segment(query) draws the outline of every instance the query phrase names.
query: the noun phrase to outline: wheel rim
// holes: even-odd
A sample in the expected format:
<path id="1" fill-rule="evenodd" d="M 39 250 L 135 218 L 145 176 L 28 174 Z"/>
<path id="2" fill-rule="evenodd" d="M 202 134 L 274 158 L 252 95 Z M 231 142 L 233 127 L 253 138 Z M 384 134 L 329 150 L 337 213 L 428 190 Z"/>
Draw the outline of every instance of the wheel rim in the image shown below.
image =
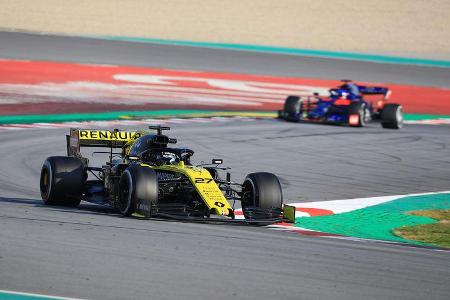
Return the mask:
<path id="1" fill-rule="evenodd" d="M 360 109 L 359 117 L 360 119 L 360 125 L 363 126 L 365 125 L 368 120 L 367 119 L 367 109 L 365 105 L 362 105 Z"/>
<path id="2" fill-rule="evenodd" d="M 119 188 L 120 188 L 119 199 L 119 211 L 123 214 L 127 213 L 129 210 L 131 204 L 132 188 L 132 184 L 130 172 L 126 171 L 124 173 L 127 179 L 121 181 Z"/>
<path id="3" fill-rule="evenodd" d="M 366 107 L 364 111 L 364 115 L 365 113 L 364 117 L 365 123 L 367 123 L 371 121 L 371 114 L 369 108 Z"/>
<path id="4" fill-rule="evenodd" d="M 297 102 L 295 106 L 295 112 L 298 113 L 300 112 L 300 108 L 301 108 L 300 102 Z"/>
<path id="5" fill-rule="evenodd" d="M 242 196 L 241 205 L 243 208 L 249 205 L 256 205 L 255 200 L 254 184 L 253 183 L 250 179 L 246 179 L 243 185 L 243 190 L 242 188 L 243 193 Z"/>

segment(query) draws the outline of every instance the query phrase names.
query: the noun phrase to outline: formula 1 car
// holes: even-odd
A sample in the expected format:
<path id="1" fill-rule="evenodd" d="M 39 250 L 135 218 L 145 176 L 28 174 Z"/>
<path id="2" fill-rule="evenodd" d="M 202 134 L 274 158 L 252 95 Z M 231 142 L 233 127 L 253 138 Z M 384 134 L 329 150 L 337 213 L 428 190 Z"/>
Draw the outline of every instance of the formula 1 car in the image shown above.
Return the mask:
<path id="1" fill-rule="evenodd" d="M 156 134 L 146 131 L 112 131 L 71 129 L 67 138 L 67 156 L 58 156 L 48 157 L 44 162 L 40 177 L 40 188 L 42 199 L 46 205 L 77 206 L 81 200 L 112 207 L 125 216 L 150 217 L 164 217 L 180 219 L 215 219 L 235 221 L 235 211 L 234 206 L 235 202 L 240 200 L 246 223 L 273 223 L 281 220 L 283 203 L 281 185 L 276 175 L 264 172 L 248 174 L 242 184 L 232 182 L 230 173 L 226 173 L 225 179 L 219 174 L 230 168 L 221 167 L 223 160 L 214 158 L 211 164 L 192 165 L 191 158 L 194 152 L 186 148 L 174 148 L 167 146 L 178 141 L 161 133 L 164 129 L 169 131 L 170 127 L 150 126 L 149 129 L 156 130 Z M 81 155 L 80 147 L 107 147 L 109 151 L 97 152 L 108 154 L 109 160 L 101 167 L 89 166 L 89 160 Z M 88 174 L 92 174 L 90 180 Z"/>
<path id="2" fill-rule="evenodd" d="M 383 128 L 396 129 L 400 129 L 403 124 L 403 114 L 401 105 L 392 103 L 385 103 L 392 91 L 385 87 L 369 86 L 358 85 L 348 80 L 342 80 L 343 84 L 335 88 L 329 89 L 330 93 L 329 97 L 320 97 L 317 93 L 314 96 L 302 98 L 298 96 L 288 96 L 285 102 L 283 110 L 278 111 L 278 117 L 285 120 L 294 122 L 303 121 L 337 124 L 345 124 L 355 127 L 363 127 L 369 122 L 374 119 L 380 119 Z M 370 95 L 382 95 L 383 99 L 378 99 L 376 102 L 367 100 L 364 96 Z"/>

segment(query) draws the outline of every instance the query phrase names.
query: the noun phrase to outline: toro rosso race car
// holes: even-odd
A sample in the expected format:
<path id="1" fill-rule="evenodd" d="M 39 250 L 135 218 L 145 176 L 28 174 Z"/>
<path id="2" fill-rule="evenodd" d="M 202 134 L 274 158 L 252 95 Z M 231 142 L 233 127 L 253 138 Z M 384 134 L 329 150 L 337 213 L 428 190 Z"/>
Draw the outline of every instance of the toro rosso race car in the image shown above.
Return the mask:
<path id="1" fill-rule="evenodd" d="M 252 223 L 273 223 L 281 220 L 283 203 L 281 185 L 276 175 L 264 172 L 248 174 L 242 184 L 232 182 L 230 173 L 226 173 L 224 179 L 220 174 L 229 169 L 221 166 L 222 159 L 213 159 L 211 164 L 193 165 L 190 160 L 194 153 L 191 149 L 168 147 L 178 141 L 161 133 L 165 130 L 170 127 L 150 126 L 156 133 L 145 131 L 112 131 L 71 129 L 67 139 L 67 156 L 53 156 L 46 159 L 41 170 L 40 183 L 41 196 L 46 205 L 77 206 L 81 200 L 112 207 L 125 216 L 148 217 L 163 217 L 180 219 L 219 220 Z M 80 147 L 104 147 L 108 150 L 93 153 L 107 153 L 109 158 L 104 165 L 95 167 L 89 165 L 89 160 L 81 155 Z M 236 201 L 240 201 L 245 220 L 235 220 L 235 210 L 234 206 Z"/>
<path id="2" fill-rule="evenodd" d="M 391 93 L 387 87 L 367 86 L 358 85 L 348 80 L 343 80 L 343 84 L 335 88 L 329 89 L 330 93 L 329 97 L 320 97 L 317 93 L 310 97 L 288 96 L 285 101 L 284 108 L 278 112 L 278 117 L 288 121 L 306 121 L 335 124 L 345 124 L 356 127 L 363 127 L 369 122 L 374 119 L 379 119 L 383 128 L 396 129 L 400 129 L 403 124 L 403 114 L 401 105 L 392 103 L 385 103 Z M 383 97 L 375 101 L 370 101 L 363 97 L 369 95 L 379 95 Z"/>

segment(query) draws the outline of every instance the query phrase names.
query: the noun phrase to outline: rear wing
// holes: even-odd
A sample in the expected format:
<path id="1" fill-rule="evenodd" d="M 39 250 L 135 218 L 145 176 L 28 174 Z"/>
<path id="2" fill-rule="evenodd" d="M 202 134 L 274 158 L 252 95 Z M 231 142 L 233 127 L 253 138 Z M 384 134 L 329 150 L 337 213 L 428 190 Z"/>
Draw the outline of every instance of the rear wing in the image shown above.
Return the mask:
<path id="1" fill-rule="evenodd" d="M 388 88 L 384 87 L 370 86 L 359 86 L 358 84 L 358 88 L 361 94 L 366 95 L 383 95 L 384 97 L 384 99 L 388 99 L 391 93 L 391 92 Z"/>
<path id="2" fill-rule="evenodd" d="M 71 128 L 69 135 L 66 135 L 67 147 L 67 156 L 80 156 L 80 147 L 98 147 L 117 148 L 121 148 L 125 146 L 129 142 L 133 141 L 143 135 L 143 133 L 139 131 L 122 131 L 116 130 L 112 131 L 104 130 L 88 130 Z"/>
<path id="3" fill-rule="evenodd" d="M 344 89 L 349 90 L 350 93 L 354 95 L 383 95 L 385 100 L 387 100 L 392 92 L 387 88 L 386 87 L 374 86 L 368 86 L 358 85 L 350 80 L 346 79 L 342 79 L 344 80 L 340 80 L 344 83 L 335 89 L 331 89 L 330 91 L 340 89 Z"/>

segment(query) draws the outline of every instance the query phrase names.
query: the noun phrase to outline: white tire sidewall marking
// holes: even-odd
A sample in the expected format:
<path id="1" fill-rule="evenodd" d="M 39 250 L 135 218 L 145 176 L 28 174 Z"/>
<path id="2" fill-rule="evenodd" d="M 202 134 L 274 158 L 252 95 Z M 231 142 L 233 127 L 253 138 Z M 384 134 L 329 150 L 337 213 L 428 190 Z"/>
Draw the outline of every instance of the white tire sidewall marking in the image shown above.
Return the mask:
<path id="1" fill-rule="evenodd" d="M 48 179 L 47 195 L 47 200 L 49 199 L 52 191 L 53 183 L 53 173 L 51 165 L 49 161 L 47 159 L 44 163 L 44 165 L 45 167 L 46 165 L 48 174 L 47 173 Z"/>

